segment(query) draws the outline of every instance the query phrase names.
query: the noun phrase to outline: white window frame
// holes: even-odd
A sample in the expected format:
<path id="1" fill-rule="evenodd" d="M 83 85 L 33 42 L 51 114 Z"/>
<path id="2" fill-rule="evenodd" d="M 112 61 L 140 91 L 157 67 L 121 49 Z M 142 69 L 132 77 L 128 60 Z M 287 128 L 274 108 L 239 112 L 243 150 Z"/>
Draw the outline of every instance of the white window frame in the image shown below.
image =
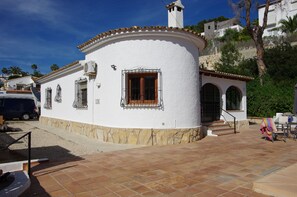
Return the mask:
<path id="1" fill-rule="evenodd" d="M 140 68 L 136 69 L 122 70 L 121 90 L 121 95 L 120 106 L 124 108 L 160 108 L 162 109 L 164 105 L 163 102 L 163 93 L 162 74 L 161 69 L 149 69 Z M 157 73 L 158 77 L 157 91 L 158 98 L 157 103 L 152 104 L 140 103 L 130 103 L 128 102 L 129 96 L 128 79 L 128 75 L 131 74 L 145 74 L 148 73 Z"/>
<path id="2" fill-rule="evenodd" d="M 88 82 L 87 78 L 81 78 L 75 81 L 75 99 L 73 103 L 73 107 L 79 109 L 84 109 L 88 108 Z M 86 83 L 86 88 L 83 89 L 86 89 L 86 104 L 83 103 L 83 98 L 81 97 L 83 97 L 82 93 L 83 95 L 82 88 L 82 83 Z"/>
<path id="3" fill-rule="evenodd" d="M 52 109 L 52 89 L 49 87 L 45 89 L 45 97 L 44 108 L 47 109 Z"/>

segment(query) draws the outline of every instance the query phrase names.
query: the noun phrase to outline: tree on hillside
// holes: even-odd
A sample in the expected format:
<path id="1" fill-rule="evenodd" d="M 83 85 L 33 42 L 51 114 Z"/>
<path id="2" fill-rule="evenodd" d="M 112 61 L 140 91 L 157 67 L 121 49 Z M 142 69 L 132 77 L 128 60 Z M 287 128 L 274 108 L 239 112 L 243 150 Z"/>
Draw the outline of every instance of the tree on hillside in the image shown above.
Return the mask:
<path id="1" fill-rule="evenodd" d="M 251 37 L 247 30 L 247 28 L 246 27 L 239 31 L 237 29 L 233 29 L 229 28 L 224 31 L 224 35 L 221 37 L 216 39 L 219 40 L 220 42 L 224 42 L 235 41 L 237 42 L 242 41 L 247 41 L 251 39 Z"/>
<path id="2" fill-rule="evenodd" d="M 292 17 L 287 17 L 287 20 L 282 19 L 281 21 L 280 19 L 280 25 L 281 23 L 280 30 L 284 33 L 291 34 L 295 32 L 297 32 L 297 14 Z"/>
<path id="3" fill-rule="evenodd" d="M 267 72 L 271 77 L 273 79 L 276 81 L 295 80 L 297 79 L 297 46 L 292 46 L 288 43 L 280 43 L 282 44 L 275 46 L 277 47 L 270 48 L 265 50 L 265 61 L 267 64 Z"/>
<path id="4" fill-rule="evenodd" d="M 3 69 L 1 70 L 3 74 L 8 75 L 10 75 L 10 78 L 15 78 L 25 76 L 29 75 L 27 74 L 29 73 L 22 71 L 22 69 L 20 67 L 16 66 L 10 66 L 9 68 L 3 67 L 5 68 L 1 68 Z"/>
<path id="5" fill-rule="evenodd" d="M 263 78 L 267 71 L 267 69 L 266 65 L 264 61 L 264 45 L 262 36 L 264 31 L 267 26 L 267 18 L 270 2 L 270 0 L 265 0 L 265 4 L 264 15 L 262 23 L 262 26 L 258 24 L 253 24 L 251 20 L 251 13 L 252 5 L 255 5 L 255 2 L 251 0 L 240 0 L 240 1 L 236 3 L 238 9 L 242 11 L 244 14 L 244 18 L 246 22 L 246 27 L 248 32 L 252 38 L 255 44 L 257 52 L 257 64 L 259 73 L 260 83 L 263 84 Z M 228 1 L 234 5 L 234 3 L 230 0 Z"/>
<path id="6" fill-rule="evenodd" d="M 10 66 L 8 70 L 10 74 L 17 75 L 21 75 L 23 72 L 21 68 L 17 66 Z"/>
<path id="7" fill-rule="evenodd" d="M 59 69 L 59 66 L 56 64 L 52 64 L 50 67 L 51 71 L 54 71 Z"/>
<path id="8" fill-rule="evenodd" d="M 225 72 L 231 73 L 238 74 L 238 63 L 242 60 L 242 56 L 236 47 L 234 42 L 230 41 L 227 41 L 223 46 L 221 52 L 221 56 L 220 60 L 215 66 L 215 70 Z"/>
<path id="9" fill-rule="evenodd" d="M 32 64 L 31 67 L 33 70 L 32 76 L 36 77 L 40 77 L 43 76 L 40 71 L 36 70 L 38 69 L 38 66 L 36 64 Z"/>
<path id="10" fill-rule="evenodd" d="M 3 74 L 8 75 L 9 73 L 8 69 L 4 67 L 5 68 L 1 68 L 3 69 L 1 70 Z"/>

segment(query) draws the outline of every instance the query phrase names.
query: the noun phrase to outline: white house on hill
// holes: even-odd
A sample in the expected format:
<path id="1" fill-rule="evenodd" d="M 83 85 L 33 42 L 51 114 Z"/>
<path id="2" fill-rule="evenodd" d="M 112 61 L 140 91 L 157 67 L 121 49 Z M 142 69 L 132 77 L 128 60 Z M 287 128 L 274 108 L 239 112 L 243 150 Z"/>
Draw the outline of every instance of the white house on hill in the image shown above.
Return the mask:
<path id="1" fill-rule="evenodd" d="M 222 108 L 237 117 L 238 125 L 243 125 L 247 123 L 246 110 L 246 84 L 251 78 L 242 76 L 203 70 L 199 71 L 199 52 L 206 47 L 206 41 L 203 37 L 196 33 L 177 26 L 182 24 L 183 8 L 181 1 L 177 1 L 167 6 L 170 27 L 140 27 L 122 28 L 99 34 L 78 47 L 85 55 L 85 59 L 70 64 L 40 78 L 42 96 L 41 101 L 42 106 L 40 123 L 65 129 L 69 131 L 78 133 L 107 142 L 138 144 L 167 144 L 191 142 L 202 138 L 202 123 L 222 119 L 229 121 L 234 120 L 220 108 Z"/>
<path id="2" fill-rule="evenodd" d="M 270 3 L 267 20 L 267 27 L 264 31 L 263 36 L 278 36 L 282 34 L 283 33 L 279 30 L 275 30 L 282 25 L 280 23 L 281 19 L 287 20 L 288 17 L 292 17 L 297 14 L 297 0 L 275 0 Z M 259 26 L 260 25 L 262 25 L 264 16 L 265 5 L 262 5 L 258 7 Z"/>

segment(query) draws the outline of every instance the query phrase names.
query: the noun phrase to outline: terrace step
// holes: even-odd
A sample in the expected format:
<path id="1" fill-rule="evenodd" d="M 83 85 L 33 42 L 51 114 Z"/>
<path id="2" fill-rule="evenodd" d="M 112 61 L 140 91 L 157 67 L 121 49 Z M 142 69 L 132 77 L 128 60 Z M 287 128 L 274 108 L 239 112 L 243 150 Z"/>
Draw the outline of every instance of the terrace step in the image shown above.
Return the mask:
<path id="1" fill-rule="evenodd" d="M 208 128 L 208 130 L 212 130 L 212 134 L 219 136 L 225 135 L 234 134 L 234 128 L 233 128 L 228 124 L 223 121 L 224 120 L 219 120 L 217 121 L 204 123 L 202 124 Z"/>

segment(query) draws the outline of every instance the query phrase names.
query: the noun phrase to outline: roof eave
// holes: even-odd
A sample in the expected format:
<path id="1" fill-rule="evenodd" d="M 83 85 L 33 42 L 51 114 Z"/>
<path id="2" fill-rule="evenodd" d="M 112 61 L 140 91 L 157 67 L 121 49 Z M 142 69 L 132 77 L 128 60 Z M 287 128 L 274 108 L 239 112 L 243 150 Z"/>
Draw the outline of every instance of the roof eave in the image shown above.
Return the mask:
<path id="1" fill-rule="evenodd" d="M 82 64 L 83 60 L 79 61 L 76 61 L 64 66 L 59 69 L 52 72 L 39 78 L 36 82 L 40 84 L 42 84 L 52 80 L 66 75 L 73 72 L 78 71 L 83 69 Z"/>
<path id="2" fill-rule="evenodd" d="M 205 75 L 206 76 L 211 76 L 221 78 L 223 78 L 235 80 L 246 81 L 246 82 L 254 80 L 254 78 L 252 77 L 241 75 L 234 74 L 222 72 L 214 71 L 210 70 L 200 69 L 200 73 Z"/>
<path id="3" fill-rule="evenodd" d="M 132 26 L 134 27 L 126 28 L 121 28 L 113 30 L 99 34 L 82 44 L 77 46 L 77 48 L 83 52 L 85 51 L 85 49 L 95 44 L 113 36 L 121 36 L 125 34 L 138 33 L 143 32 L 141 33 L 158 32 L 178 32 L 178 31 L 189 34 L 202 40 L 204 46 L 200 48 L 200 50 L 204 49 L 207 45 L 207 42 L 204 36 L 201 35 L 194 31 L 182 28 L 177 28 L 162 26 L 156 26 L 144 27 Z"/>

